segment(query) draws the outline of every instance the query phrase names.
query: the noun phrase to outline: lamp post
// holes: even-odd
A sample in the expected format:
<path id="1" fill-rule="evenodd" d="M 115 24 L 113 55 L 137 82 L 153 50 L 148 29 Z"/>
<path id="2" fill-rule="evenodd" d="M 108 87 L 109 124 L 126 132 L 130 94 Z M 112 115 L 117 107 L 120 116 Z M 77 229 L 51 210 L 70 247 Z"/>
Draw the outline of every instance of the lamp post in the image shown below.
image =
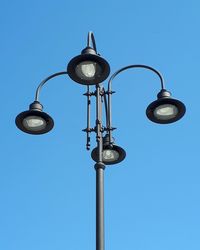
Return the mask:
<path id="1" fill-rule="evenodd" d="M 54 124 L 53 120 L 47 113 L 43 112 L 43 107 L 39 100 L 40 93 L 43 86 L 50 80 L 60 75 L 67 75 L 74 81 L 87 87 L 87 92 L 84 94 L 87 98 L 87 127 L 83 131 L 87 133 L 86 149 L 90 151 L 90 134 L 95 132 L 97 145 L 92 151 L 91 156 L 95 162 L 96 178 L 96 250 L 104 250 L 104 174 L 105 166 L 116 164 L 124 160 L 126 153 L 124 149 L 116 145 L 112 136 L 114 128 L 111 123 L 112 109 L 111 102 L 111 98 L 114 91 L 112 91 L 112 82 L 117 75 L 128 69 L 142 68 L 146 70 L 149 70 L 154 73 L 159 77 L 161 88 L 157 96 L 157 99 L 148 106 L 146 110 L 146 114 L 149 119 L 155 123 L 166 124 L 175 122 L 182 118 L 186 111 L 185 106 L 182 102 L 171 97 L 171 93 L 165 89 L 163 76 L 155 69 L 146 65 L 130 65 L 122 68 L 117 71 L 109 78 L 107 91 L 105 89 L 102 82 L 106 80 L 110 73 L 110 67 L 107 61 L 98 54 L 94 36 L 92 32 L 89 32 L 88 35 L 86 48 L 82 50 L 81 55 L 76 56 L 68 63 L 67 70 L 53 74 L 43 80 L 38 86 L 36 90 L 34 102 L 30 104 L 29 108 L 30 109 L 19 114 L 16 118 L 16 126 L 21 130 L 29 134 L 38 135 L 49 132 L 53 128 Z M 90 113 L 91 99 L 94 95 L 96 99 L 96 124 L 94 128 L 91 128 L 90 123 Z M 103 107 L 105 108 L 106 123 L 104 127 L 102 121 L 102 111 Z M 93 86 L 93 91 L 90 90 Z"/>

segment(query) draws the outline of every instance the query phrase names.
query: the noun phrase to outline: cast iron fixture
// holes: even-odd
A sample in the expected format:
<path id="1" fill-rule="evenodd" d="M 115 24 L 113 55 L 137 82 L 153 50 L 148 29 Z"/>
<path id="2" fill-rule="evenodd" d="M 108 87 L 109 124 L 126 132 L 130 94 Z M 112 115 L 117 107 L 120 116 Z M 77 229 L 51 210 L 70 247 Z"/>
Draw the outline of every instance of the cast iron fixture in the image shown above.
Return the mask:
<path id="1" fill-rule="evenodd" d="M 87 43 L 87 47 L 82 50 L 81 55 L 79 55 L 75 57 L 68 63 L 67 70 L 68 74 L 70 78 L 78 83 L 85 85 L 95 85 L 100 83 L 104 81 L 109 75 L 110 71 L 110 67 L 107 61 L 100 56 L 97 52 L 96 45 L 93 33 L 90 33 L 88 37 Z M 92 40 L 93 47 L 90 47 L 90 41 Z"/>
<path id="2" fill-rule="evenodd" d="M 114 144 L 114 139 L 113 137 L 110 144 L 109 136 L 107 133 L 103 138 L 103 144 L 102 159 L 103 163 L 107 165 L 112 165 L 120 162 L 123 161 L 126 156 L 126 153 L 124 149 Z M 91 154 L 92 159 L 96 162 L 98 162 L 98 147 L 97 147 L 95 148 L 94 148 Z"/>
<path id="3" fill-rule="evenodd" d="M 112 127 L 111 120 L 111 96 L 115 93 L 112 89 L 112 82 L 118 74 L 126 70 L 134 68 L 142 68 L 154 72 L 160 79 L 161 88 L 157 96 L 157 99 L 148 106 L 146 112 L 147 117 L 153 122 L 161 124 L 167 124 L 175 122 L 182 118 L 184 116 L 186 109 L 184 104 L 180 101 L 172 98 L 170 92 L 166 90 L 163 77 L 157 70 L 149 66 L 139 64 L 126 66 L 118 70 L 109 78 L 107 91 L 103 86 L 103 81 L 108 78 L 110 71 L 110 67 L 107 61 L 98 54 L 94 36 L 92 32 L 89 32 L 88 35 L 86 48 L 82 50 L 81 55 L 76 56 L 68 63 L 67 70 L 53 74 L 43 80 L 39 85 L 36 90 L 34 103 L 30 104 L 29 110 L 21 113 L 16 118 L 16 126 L 25 133 L 36 135 L 43 134 L 48 132 L 53 128 L 54 124 L 53 120 L 48 114 L 43 112 L 43 107 L 39 100 L 40 92 L 44 84 L 45 84 L 51 79 L 60 75 L 67 75 L 74 81 L 80 84 L 87 86 L 87 92 L 84 94 L 87 98 L 87 127 L 83 130 L 87 135 L 86 149 L 90 150 L 90 134 L 94 132 L 96 136 L 97 147 L 92 150 L 91 157 L 96 162 L 95 166 L 96 174 L 96 250 L 104 250 L 104 170 L 106 165 L 112 165 L 123 161 L 126 155 L 125 150 L 114 143 L 114 139 L 112 133 L 116 128 Z M 90 117 L 91 99 L 94 95 L 96 99 L 96 123 L 94 128 L 90 127 Z M 103 125 L 102 118 L 102 103 L 104 103 L 106 122 L 105 126 Z M 90 91 L 93 86 L 94 90 Z"/>
<path id="4" fill-rule="evenodd" d="M 54 121 L 53 120 L 48 114 L 42 111 L 43 107 L 42 106 L 38 101 L 34 101 L 30 106 L 28 111 L 25 111 L 19 114 L 16 118 L 16 124 L 18 128 L 24 132 L 31 134 L 43 134 L 48 132 L 52 129 L 54 125 Z"/>

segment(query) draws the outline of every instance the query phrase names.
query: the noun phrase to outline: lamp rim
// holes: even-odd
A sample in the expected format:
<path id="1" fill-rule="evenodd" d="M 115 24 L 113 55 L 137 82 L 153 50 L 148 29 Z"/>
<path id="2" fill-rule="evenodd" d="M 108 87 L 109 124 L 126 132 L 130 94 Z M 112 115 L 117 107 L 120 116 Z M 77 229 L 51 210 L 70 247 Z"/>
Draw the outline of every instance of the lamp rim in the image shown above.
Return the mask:
<path id="1" fill-rule="evenodd" d="M 39 135 L 42 134 L 49 132 L 54 126 L 54 122 L 52 118 L 46 113 L 42 111 L 34 110 L 28 110 L 23 112 L 22 112 L 18 115 L 17 116 L 15 120 L 16 126 L 22 131 L 29 134 Z M 43 118 L 45 120 L 46 124 L 45 128 L 41 129 L 42 130 L 36 131 L 28 130 L 23 124 L 23 120 L 29 116 L 37 116 Z"/>
<path id="2" fill-rule="evenodd" d="M 186 111 L 186 108 L 184 104 L 180 101 L 176 99 L 169 97 L 164 97 L 166 98 L 161 98 L 153 102 L 148 106 L 146 110 L 146 114 L 149 120 L 150 120 L 153 122 L 161 124 L 167 124 L 172 123 L 177 121 L 183 117 Z M 166 105 L 164 104 L 169 104 L 173 105 L 177 108 L 178 112 L 176 116 L 167 120 L 162 120 L 157 118 L 154 114 L 155 109 L 161 105 Z"/>
<path id="3" fill-rule="evenodd" d="M 113 150 L 114 150 L 119 154 L 119 158 L 118 159 L 111 162 L 109 162 L 101 161 L 106 165 L 113 165 L 119 163 L 125 159 L 126 155 L 126 153 L 124 149 L 116 145 L 112 145 L 112 147 L 110 146 L 104 146 L 103 149 L 104 150 L 108 149 Z M 91 155 L 92 159 L 96 162 L 98 162 L 98 149 L 97 147 L 92 150 Z"/>
<path id="4" fill-rule="evenodd" d="M 110 67 L 107 61 L 103 58 L 98 55 L 90 54 L 82 54 L 70 59 L 72 60 L 68 63 L 67 70 L 68 74 L 71 79 L 76 82 L 83 85 L 94 85 L 98 84 L 102 82 L 109 76 L 110 72 Z M 77 65 L 85 61 L 91 61 L 96 63 L 100 66 L 102 70 L 102 74 L 98 76 L 98 75 L 94 78 L 96 79 L 88 79 L 90 80 L 80 78 L 78 75 L 77 75 L 75 70 Z"/>

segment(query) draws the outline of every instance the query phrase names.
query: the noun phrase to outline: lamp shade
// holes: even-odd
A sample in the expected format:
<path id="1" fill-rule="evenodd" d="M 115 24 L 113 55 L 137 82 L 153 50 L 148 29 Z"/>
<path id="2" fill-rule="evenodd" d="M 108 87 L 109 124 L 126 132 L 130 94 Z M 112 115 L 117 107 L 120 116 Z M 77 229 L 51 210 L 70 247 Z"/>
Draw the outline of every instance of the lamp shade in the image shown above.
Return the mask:
<path id="1" fill-rule="evenodd" d="M 53 128 L 54 124 L 54 122 L 52 118 L 46 113 L 42 111 L 42 105 L 38 102 L 34 102 L 34 103 L 30 105 L 30 110 L 20 113 L 16 118 L 15 123 L 16 121 L 16 126 L 22 131 L 26 133 L 37 135 L 39 134 L 43 134 L 48 132 Z"/>
<path id="2" fill-rule="evenodd" d="M 157 100 L 153 102 L 147 107 L 146 114 L 149 120 L 150 120 L 153 122 L 163 124 L 167 124 L 172 123 L 177 121 L 183 117 L 186 111 L 185 105 L 180 101 L 176 99 L 174 99 L 170 97 L 163 97 L 165 98 L 160 98 Z"/>
<path id="3" fill-rule="evenodd" d="M 105 165 L 111 165 L 119 163 L 124 160 L 125 156 L 126 158 L 126 153 L 124 149 L 116 145 L 111 146 L 113 147 L 105 146 L 107 147 L 103 147 L 102 156 L 102 160 Z M 92 159 L 97 162 L 98 162 L 98 147 L 94 148 L 91 154 Z"/>
<path id="4" fill-rule="evenodd" d="M 102 156 L 102 160 L 105 165 L 109 165 L 116 164 L 124 160 L 126 156 L 126 153 L 124 149 L 114 144 L 114 139 L 112 136 L 111 142 L 110 142 L 108 133 L 103 138 L 103 145 Z M 97 162 L 99 161 L 99 154 L 98 147 L 94 148 L 91 154 L 92 159 Z"/>
<path id="5" fill-rule="evenodd" d="M 82 51 L 81 55 L 74 57 L 69 63 L 67 67 L 67 71 L 70 78 L 74 81 L 80 84 L 87 85 L 95 85 L 102 82 L 103 81 L 107 78 L 110 72 L 110 67 L 107 61 L 103 58 L 97 54 L 95 50 L 89 47 L 88 47 Z"/>

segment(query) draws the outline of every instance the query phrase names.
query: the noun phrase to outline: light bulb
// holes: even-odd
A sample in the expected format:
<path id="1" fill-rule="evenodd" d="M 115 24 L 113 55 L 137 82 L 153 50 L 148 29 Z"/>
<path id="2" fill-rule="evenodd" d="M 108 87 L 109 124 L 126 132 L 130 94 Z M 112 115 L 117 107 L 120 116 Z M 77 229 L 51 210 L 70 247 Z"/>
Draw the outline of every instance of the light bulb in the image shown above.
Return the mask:
<path id="1" fill-rule="evenodd" d="M 95 76 L 97 69 L 97 64 L 95 62 L 89 61 L 84 61 L 79 64 L 78 64 L 76 68 L 76 72 L 79 77 L 84 80 L 85 78 L 85 80 L 89 79 L 93 79 Z"/>
<path id="2" fill-rule="evenodd" d="M 46 126 L 46 122 L 42 117 L 36 116 L 30 116 L 26 117 L 23 121 L 23 123 L 24 127 L 30 130 L 34 131 L 38 131 L 44 129 Z"/>
<path id="3" fill-rule="evenodd" d="M 167 120 L 173 118 L 178 114 L 178 110 L 176 106 L 171 104 L 162 104 L 164 105 L 159 105 L 154 111 L 154 115 L 159 119 L 163 120 Z"/>
<path id="4" fill-rule="evenodd" d="M 117 151 L 110 149 L 107 149 L 103 150 L 103 161 L 107 162 L 111 161 L 116 160 L 119 158 L 119 153 Z"/>

